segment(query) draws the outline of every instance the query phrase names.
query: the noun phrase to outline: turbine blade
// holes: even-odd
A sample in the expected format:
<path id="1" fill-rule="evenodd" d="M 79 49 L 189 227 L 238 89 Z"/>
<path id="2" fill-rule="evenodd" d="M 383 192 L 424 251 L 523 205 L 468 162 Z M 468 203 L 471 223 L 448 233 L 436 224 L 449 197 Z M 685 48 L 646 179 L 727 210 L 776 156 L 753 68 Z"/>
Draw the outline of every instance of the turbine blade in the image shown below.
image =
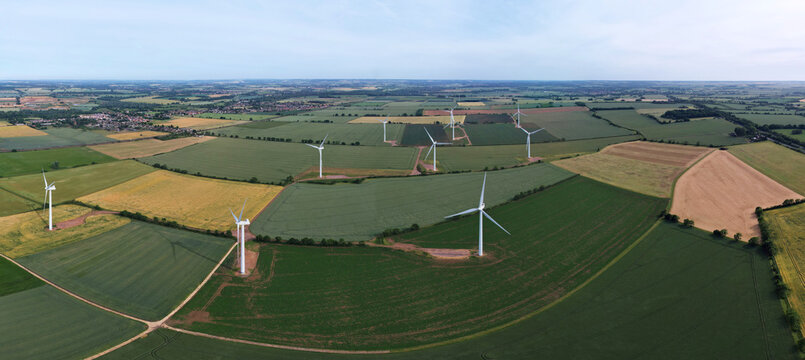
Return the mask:
<path id="1" fill-rule="evenodd" d="M 436 142 L 432 137 L 428 131 L 427 132 L 427 128 L 423 127 L 423 128 L 431 141 L 434 143 Z"/>
<path id="2" fill-rule="evenodd" d="M 505 232 L 509 235 L 511 235 L 511 233 L 509 232 L 498 223 L 489 215 L 484 211 L 482 209 L 481 212 L 485 217 L 491 221 Z"/>
<path id="3" fill-rule="evenodd" d="M 438 142 L 434 144 L 438 145 L 452 145 L 452 143 L 442 142 Z"/>
<path id="4" fill-rule="evenodd" d="M 305 143 L 307 144 L 304 145 L 306 145 L 316 149 L 318 149 L 320 148 L 314 145 Z"/>
<path id="5" fill-rule="evenodd" d="M 240 221 L 235 215 L 231 208 L 230 207 L 230 212 L 232 215 L 235 221 L 238 222 Z"/>
<path id="6" fill-rule="evenodd" d="M 425 158 L 424 156 L 424 160 L 427 160 L 428 156 L 432 150 L 435 145 L 435 144 L 430 146 L 428 152 L 427 151 Z"/>
<path id="7" fill-rule="evenodd" d="M 530 133 L 524 128 L 520 127 L 521 130 L 528 134 L 532 134 Z"/>
<path id="8" fill-rule="evenodd" d="M 451 126 L 451 124 L 447 124 L 442 128 L 446 128 L 450 126 Z"/>
<path id="9" fill-rule="evenodd" d="M 538 132 L 544 130 L 544 128 L 540 128 L 540 129 L 534 131 L 529 133 L 529 134 L 533 134 Z"/>
<path id="10" fill-rule="evenodd" d="M 467 210 L 451 215 L 447 216 L 444 218 L 449 218 L 453 217 L 467 214 L 475 212 L 479 210 L 478 208 L 472 208 Z"/>
<path id="11" fill-rule="evenodd" d="M 45 205 L 47 202 L 47 196 L 48 190 L 45 190 L 45 193 L 43 201 L 43 215 L 45 210 Z"/>
<path id="12" fill-rule="evenodd" d="M 245 199 L 241 209 L 240 214 L 238 218 L 241 219 L 242 219 L 242 217 L 245 206 L 247 199 Z"/>
<path id="13" fill-rule="evenodd" d="M 47 183 L 48 185 L 45 175 L 44 171 L 42 168 L 42 173 L 44 182 L 46 187 L 47 187 Z"/>
<path id="14" fill-rule="evenodd" d="M 55 181 L 51 183 L 48 187 L 52 187 L 55 183 Z"/>
<path id="15" fill-rule="evenodd" d="M 483 181 L 481 194 L 479 204 L 479 208 L 484 202 L 485 185 L 487 174 L 485 171 L 484 175 L 484 179 Z"/>
<path id="16" fill-rule="evenodd" d="M 327 138 L 329 134 L 326 134 L 326 135 L 322 141 L 320 146 L 318 147 L 323 147 L 324 143 L 325 143 L 326 139 Z"/>

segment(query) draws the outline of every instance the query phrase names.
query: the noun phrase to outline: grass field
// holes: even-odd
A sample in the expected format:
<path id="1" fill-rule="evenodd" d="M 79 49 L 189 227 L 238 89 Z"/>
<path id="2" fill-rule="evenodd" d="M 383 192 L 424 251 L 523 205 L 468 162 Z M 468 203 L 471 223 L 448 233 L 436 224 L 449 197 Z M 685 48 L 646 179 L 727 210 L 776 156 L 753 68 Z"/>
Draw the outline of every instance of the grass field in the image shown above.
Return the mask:
<path id="1" fill-rule="evenodd" d="M 44 136 L 48 134 L 43 131 L 31 128 L 25 125 L 16 125 L 14 126 L 6 126 L 0 127 L 0 138 L 21 137 L 40 136 Z"/>
<path id="2" fill-rule="evenodd" d="M 144 103 L 151 104 L 155 104 L 164 105 L 178 103 L 180 102 L 176 100 L 164 99 L 159 98 L 156 96 L 144 96 L 142 97 L 138 97 L 123 99 L 120 101 L 127 102 Z"/>
<path id="3" fill-rule="evenodd" d="M 215 119 L 191 117 L 179 117 L 164 121 L 154 121 L 155 124 L 167 126 L 175 126 L 179 128 L 187 128 L 197 130 L 206 130 L 228 126 L 236 125 L 245 123 L 245 121 Z"/>
<path id="4" fill-rule="evenodd" d="M 121 132 L 108 135 L 106 137 L 117 140 L 129 140 L 142 139 L 159 136 L 168 134 L 164 132 L 152 131 L 138 131 L 136 132 Z"/>
<path id="5" fill-rule="evenodd" d="M 53 208 L 54 226 L 54 231 L 47 231 L 47 213 L 40 210 L 27 212 L 0 218 L 0 252 L 12 258 L 16 258 L 32 254 L 65 244 L 81 240 L 87 237 L 99 234 L 124 225 L 130 221 L 126 218 L 110 215 L 92 216 L 87 218 L 85 224 L 65 229 L 55 229 L 57 223 L 84 215 L 90 212 L 88 208 L 72 205 L 61 205 Z"/>
<path id="6" fill-rule="evenodd" d="M 588 111 L 569 111 L 565 112 L 549 112 L 529 115 L 520 120 L 524 123 L 532 123 L 540 127 L 544 128 L 554 136 L 561 139 L 571 140 L 628 135 L 632 134 L 633 132 L 619 127 L 613 126 L 602 120 L 592 117 L 592 113 Z"/>
<path id="7" fill-rule="evenodd" d="M 85 358 L 123 341 L 145 330 L 145 326 L 139 323 L 93 307 L 79 300 L 64 294 L 51 286 L 40 286 L 35 288 L 0 297 L 0 341 L 3 359 L 52 359 Z"/>
<path id="8" fill-rule="evenodd" d="M 362 145 L 381 145 L 390 146 L 383 142 L 383 125 L 378 122 L 374 124 L 345 124 L 331 123 L 321 124 L 269 122 L 271 124 L 280 124 L 284 125 L 261 129 L 247 128 L 249 124 L 224 128 L 213 131 L 217 134 L 225 136 L 234 135 L 241 137 L 249 136 L 256 137 L 271 137 L 283 139 L 291 139 L 294 143 L 309 139 L 321 141 L 328 134 L 327 141 L 339 143 L 351 144 L 358 141 Z M 387 140 L 395 140 L 399 142 L 402 136 L 402 132 L 405 125 L 399 124 L 386 124 Z"/>
<path id="9" fill-rule="evenodd" d="M 660 197 L 671 197 L 672 187 L 676 179 L 682 172 L 712 149 L 706 148 L 645 142 L 630 142 L 609 146 L 600 152 L 596 153 L 553 162 L 557 166 L 609 184 L 645 194 Z"/>
<path id="10" fill-rule="evenodd" d="M 663 200 L 640 195 L 578 177 L 531 197 L 489 211 L 513 232 L 511 237 L 491 229 L 487 234 L 489 256 L 483 259 L 474 258 L 456 263 L 442 263 L 417 254 L 365 247 L 336 249 L 268 245 L 261 247 L 257 277 L 244 280 L 228 275 L 232 271 L 222 271 L 180 312 L 179 323 L 193 311 L 209 313 L 209 321 L 199 320 L 180 326 L 216 334 L 292 345 L 331 348 L 368 349 L 401 348 L 460 337 L 517 319 L 554 301 L 580 284 L 601 268 L 647 230 L 665 204 Z M 477 237 L 477 217 L 469 217 L 412 232 L 406 239 L 429 241 L 452 239 L 472 244 Z M 467 204 L 455 204 L 446 208 L 465 209 Z M 501 184 L 490 179 L 488 191 Z"/>
<path id="11" fill-rule="evenodd" d="M 774 124 L 785 125 L 805 125 L 805 116 L 793 115 L 777 115 L 757 114 L 735 113 L 734 115 L 741 118 L 751 121 L 756 124 L 761 125 L 770 125 Z"/>
<path id="12" fill-rule="evenodd" d="M 801 314 L 805 314 L 805 273 L 801 272 L 805 264 L 805 206 L 799 205 L 765 212 L 764 217 L 769 224 L 771 236 L 779 250 L 775 255 L 776 262 L 780 270 L 780 274 L 784 282 L 791 290 L 788 296 L 788 301 L 794 310 Z M 805 326 L 805 319 L 800 323 Z"/>
<path id="13" fill-rule="evenodd" d="M 773 130 L 776 132 L 798 140 L 801 141 L 805 142 L 805 134 L 802 133 L 798 134 L 793 134 L 794 129 L 776 129 L 778 130 Z"/>
<path id="14" fill-rule="evenodd" d="M 248 199 L 244 213 L 245 217 L 252 218 L 272 199 L 280 192 L 281 188 L 276 186 L 219 180 L 180 174 L 163 170 L 159 170 L 80 198 L 78 200 L 91 205 L 98 205 L 104 208 L 118 211 L 127 210 L 131 212 L 139 212 L 150 217 L 156 216 L 195 228 L 217 230 L 228 230 L 234 226 L 228 210 L 240 208 L 244 200 Z"/>
<path id="15" fill-rule="evenodd" d="M 196 116 L 203 118 L 219 119 L 223 118 L 229 120 L 252 121 L 257 121 L 269 119 L 274 118 L 279 116 L 274 114 L 255 112 L 257 113 L 203 113 Z"/>
<path id="16" fill-rule="evenodd" d="M 406 146 L 429 146 L 433 143 L 428 136 L 428 132 L 432 138 L 438 142 L 452 142 L 446 132 L 450 129 L 446 129 L 441 125 L 426 125 L 410 124 L 405 126 L 401 138 L 400 144 Z M 427 128 L 427 132 L 423 130 Z"/>
<path id="17" fill-rule="evenodd" d="M 91 165 L 68 169 L 47 172 L 47 178 L 49 182 L 55 182 L 56 189 L 53 193 L 53 200 L 55 204 L 66 202 L 140 176 L 156 170 L 149 166 L 132 161 L 116 161 L 103 164 Z M 13 177 L 0 179 L 0 188 L 7 190 L 22 197 L 41 204 L 44 196 L 44 182 L 41 174 L 29 174 Z"/>
<path id="18" fill-rule="evenodd" d="M 441 115 L 439 116 L 392 116 L 388 117 L 388 120 L 393 123 L 404 124 L 447 124 L 450 122 L 450 115 Z M 383 116 L 363 116 L 348 122 L 351 124 L 377 124 L 379 120 L 383 120 L 387 118 Z M 465 115 L 456 115 L 453 120 L 457 123 L 464 123 Z"/>
<path id="19" fill-rule="evenodd" d="M 481 170 L 485 168 L 504 167 L 509 167 L 525 162 L 527 155 L 527 149 L 524 143 L 520 145 L 478 146 L 457 147 L 443 146 L 438 151 L 437 160 L 439 164 L 439 169 L 443 171 L 476 170 Z M 542 143 L 532 143 L 531 148 L 532 156 L 542 158 L 549 161 L 598 151 L 611 144 L 639 139 L 639 136 L 627 136 L 558 142 Z"/>
<path id="20" fill-rule="evenodd" d="M 35 288 L 45 285 L 45 283 L 11 262 L 3 258 L 0 258 L 0 297 Z"/>
<path id="21" fill-rule="evenodd" d="M 802 181 L 805 176 L 805 155 L 770 142 L 761 142 L 730 147 L 729 152 L 737 157 L 747 164 L 778 182 L 802 195 L 805 195 L 805 182 Z"/>
<path id="22" fill-rule="evenodd" d="M 118 159 L 124 159 L 148 157 L 177 150 L 191 145 L 214 139 L 214 137 L 208 136 L 192 137 L 185 137 L 167 140 L 147 139 L 139 141 L 114 143 L 90 146 L 89 148 Z"/>
<path id="23" fill-rule="evenodd" d="M 221 138 L 198 144 L 190 148 L 181 149 L 170 153 L 140 159 L 149 164 L 160 163 L 172 168 L 178 168 L 194 173 L 236 179 L 248 180 L 254 177 L 263 182 L 279 182 L 290 176 L 296 176 L 309 169 L 318 168 L 318 151 L 303 144 Z M 337 169 L 363 169 L 368 174 L 377 169 L 406 170 L 413 169 L 416 159 L 417 149 L 401 147 L 381 147 L 326 145 L 323 152 L 324 166 L 333 169 L 333 173 L 338 173 Z"/>
<path id="24" fill-rule="evenodd" d="M 366 240 L 388 228 L 404 228 L 416 223 L 422 226 L 438 222 L 453 209 L 463 210 L 477 203 L 483 177 L 483 173 L 467 173 L 420 177 L 380 179 L 369 179 L 360 184 L 321 185 L 298 183 L 286 188 L 252 224 L 250 230 L 254 233 L 286 238 L 295 237 L 328 238 L 354 240 Z M 570 177 L 571 173 L 548 164 L 540 164 L 488 173 L 488 185 L 486 191 L 486 203 L 491 206 L 508 200 L 517 193 L 544 185 L 549 185 Z"/>
<path id="25" fill-rule="evenodd" d="M 519 128 L 515 128 L 513 124 L 509 123 L 507 124 L 486 124 L 480 125 L 466 124 L 464 128 L 470 140 L 474 146 L 493 145 L 522 144 L 525 145 L 527 136 L 525 132 Z M 546 129 L 535 134 L 531 135 L 531 142 L 534 143 L 552 141 L 558 140 L 558 138 L 550 134 Z M 451 131 L 449 128 L 444 130 L 449 133 Z M 526 129 L 532 131 L 537 129 Z"/>
<path id="26" fill-rule="evenodd" d="M 0 177 L 10 177 L 39 172 L 43 169 L 52 170 L 54 163 L 58 163 L 58 168 L 70 168 L 85 165 L 110 162 L 116 160 L 111 157 L 87 148 L 79 147 L 67 148 L 21 152 L 14 152 L 0 153 Z"/>
<path id="27" fill-rule="evenodd" d="M 206 276 L 229 248 L 233 240 L 210 236 L 141 222 L 134 221 L 115 229 L 92 237 L 18 259 L 20 263 L 53 282 L 92 301 L 133 316 L 153 321 L 161 319 L 177 306 Z"/>
<path id="28" fill-rule="evenodd" d="M 107 137 L 103 134 L 87 130 L 67 128 L 51 128 L 44 131 L 49 136 L 34 136 L 7 138 L 0 138 L 0 150 L 29 150 L 56 147 L 84 145 L 116 141 Z"/>
<path id="29" fill-rule="evenodd" d="M 3 204 L 0 208 L 0 216 L 5 216 L 24 212 L 36 209 L 41 207 L 41 203 L 39 204 L 33 201 L 21 197 L 0 188 L 0 204 Z"/>
<path id="30" fill-rule="evenodd" d="M 597 112 L 600 116 L 611 121 L 616 124 L 627 128 L 636 130 L 643 134 L 648 140 L 661 140 L 693 145 L 709 146 L 732 145 L 746 142 L 745 138 L 729 136 L 737 126 L 722 119 L 708 119 L 686 122 L 682 122 L 667 124 L 661 124 L 633 110 L 608 110 Z"/>
<path id="31" fill-rule="evenodd" d="M 371 356 L 372 358 L 402 360 L 425 359 L 533 359 L 535 354 L 548 359 L 708 359 L 715 355 L 731 359 L 797 359 L 774 289 L 774 285 L 764 256 L 735 244 L 714 240 L 698 230 L 685 230 L 669 224 L 660 224 L 611 267 L 577 292 L 548 309 L 513 326 L 473 339 L 423 350 Z M 209 339 L 162 330 L 115 352 L 103 359 L 179 359 L 190 357 L 197 359 L 243 358 L 300 359 L 366 359 L 366 355 L 336 355 L 267 348 Z M 485 299 L 482 304 L 495 305 L 496 301 Z"/>

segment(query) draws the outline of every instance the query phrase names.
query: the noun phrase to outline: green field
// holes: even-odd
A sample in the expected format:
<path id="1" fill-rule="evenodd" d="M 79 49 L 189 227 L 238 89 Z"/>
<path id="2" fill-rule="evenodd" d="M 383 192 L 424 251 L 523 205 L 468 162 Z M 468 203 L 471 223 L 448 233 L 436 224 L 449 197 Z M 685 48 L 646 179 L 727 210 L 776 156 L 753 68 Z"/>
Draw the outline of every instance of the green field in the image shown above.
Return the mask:
<path id="1" fill-rule="evenodd" d="M 535 124 L 537 128 L 544 128 L 554 136 L 561 139 L 572 140 L 629 135 L 634 132 L 618 127 L 610 125 L 605 121 L 592 117 L 592 113 L 588 111 L 571 111 L 567 112 L 559 112 L 532 114 L 521 119 L 522 124 L 528 123 Z"/>
<path id="2" fill-rule="evenodd" d="M 277 117 L 277 115 L 268 113 L 260 112 L 253 113 L 202 113 L 194 116 L 199 117 L 216 119 L 239 120 L 256 121 L 269 119 Z"/>
<path id="3" fill-rule="evenodd" d="M 797 359 L 782 313 L 764 257 L 739 245 L 716 241 L 698 230 L 683 230 L 673 225 L 661 224 L 615 264 L 577 292 L 554 306 L 513 326 L 473 339 L 423 350 L 371 356 L 372 358 L 401 360 L 426 359 L 533 359 L 535 354 L 547 359 L 705 359 L 715 357 L 729 359 Z M 337 355 L 274 349 L 209 339 L 162 330 L 113 353 L 103 359 L 128 359 L 132 358 L 175 359 L 265 358 L 278 359 L 366 359 L 365 355 Z M 494 305 L 497 295 L 483 303 Z"/>
<path id="4" fill-rule="evenodd" d="M 23 270 L 0 257 L 0 328 L 0 347 L 3 359 L 29 359 L 84 358 L 106 349 L 145 330 L 145 326 L 139 323 L 93 307 L 79 300 L 69 296 L 33 277 Z"/>
<path id="5" fill-rule="evenodd" d="M 521 144 L 525 145 L 527 136 L 525 132 L 519 128 L 515 128 L 513 124 L 510 123 L 506 124 L 487 124 L 481 125 L 469 124 L 465 124 L 464 128 L 470 140 L 474 146 L 491 145 Z M 535 134 L 531 135 L 531 142 L 534 143 L 552 141 L 558 140 L 555 136 L 551 135 L 546 129 Z M 451 130 L 449 128 L 444 130 L 449 134 Z M 529 131 L 534 131 L 534 128 L 530 128 Z"/>
<path id="6" fill-rule="evenodd" d="M 730 147 L 729 152 L 760 172 L 801 195 L 805 194 L 805 162 L 805 155 L 768 141 L 763 142 L 754 143 Z"/>
<path id="7" fill-rule="evenodd" d="M 340 248 L 318 248 L 268 244 L 261 247 L 258 263 L 258 277 L 245 280 L 230 275 L 231 271 L 220 271 L 179 314 L 176 325 L 213 334 L 299 346 L 350 349 L 377 349 L 402 348 L 458 338 L 518 319 L 551 303 L 583 282 L 614 258 L 649 228 L 666 204 L 665 200 L 644 196 L 580 177 L 576 177 L 533 196 L 491 209 L 490 213 L 512 232 L 510 237 L 496 229 L 487 228 L 487 257 L 447 263 L 411 253 L 370 247 Z M 449 238 L 472 248 L 477 238 L 477 217 L 469 217 L 425 228 L 405 237 L 413 242 L 442 244 Z M 212 321 L 183 322 L 191 311 L 208 312 Z M 441 209 L 464 210 L 468 204 L 456 202 Z M 488 187 L 490 198 L 500 182 L 490 177 Z M 467 203 L 477 201 L 473 195 Z"/>
<path id="8" fill-rule="evenodd" d="M 775 132 L 780 133 L 792 138 L 796 139 L 800 141 L 805 142 L 805 133 L 796 134 L 792 134 L 792 131 L 794 131 L 794 129 L 777 129 L 779 130 L 774 130 Z"/>
<path id="9" fill-rule="evenodd" d="M 15 137 L 11 138 L 0 138 L 0 150 L 29 150 L 56 147 L 85 145 L 117 141 L 107 137 L 100 133 L 86 130 L 67 128 L 51 128 L 44 131 L 50 135 L 42 136 Z"/>
<path id="10" fill-rule="evenodd" d="M 315 239 L 328 238 L 354 240 L 369 240 L 374 235 L 388 228 L 403 228 L 415 223 L 422 226 L 438 222 L 451 213 L 463 210 L 477 203 L 483 176 L 482 172 L 472 173 L 403 178 L 371 179 L 359 184 L 320 185 L 299 183 L 287 187 L 250 226 L 252 233 L 275 236 L 303 238 L 307 236 Z M 549 185 L 570 177 L 572 173 L 548 164 L 536 164 L 530 166 L 493 172 L 489 173 L 485 202 L 491 206 L 507 201 L 517 193 L 544 185 Z"/>
<path id="11" fill-rule="evenodd" d="M 168 153 L 140 159 L 147 164 L 161 163 L 170 167 L 186 170 L 192 174 L 199 172 L 204 175 L 246 180 L 254 177 L 263 182 L 278 182 L 289 176 L 295 176 L 308 169 L 318 168 L 318 152 L 302 143 L 284 143 L 264 141 L 220 138 Z M 323 154 L 325 168 L 354 169 L 362 169 L 368 172 L 373 169 L 410 170 L 414 167 L 417 149 L 400 147 L 381 147 L 326 145 Z"/>
<path id="12" fill-rule="evenodd" d="M 155 170 L 154 168 L 132 161 L 127 160 L 54 171 L 47 172 L 46 175 L 49 182 L 55 182 L 56 189 L 53 193 L 53 200 L 54 204 L 66 202 L 140 176 Z M 0 188 L 8 191 L 35 202 L 41 204 L 44 194 L 44 182 L 41 174 L 30 174 L 0 179 Z"/>
<path id="13" fill-rule="evenodd" d="M 774 257 L 783 281 L 791 290 L 787 297 L 788 304 L 799 314 L 805 313 L 805 275 L 801 270 L 805 263 L 805 206 L 798 205 L 765 212 L 764 217 L 769 227 L 770 237 L 778 249 Z M 803 321 L 801 318 L 800 325 Z"/>
<path id="14" fill-rule="evenodd" d="M 230 240 L 136 221 L 97 236 L 17 259 L 20 263 L 61 286 L 95 302 L 133 316 L 153 321 L 160 319 L 176 307 L 198 285 L 217 263 L 232 244 Z"/>
<path id="15" fill-rule="evenodd" d="M 780 115 L 758 114 L 735 113 L 735 116 L 751 121 L 756 124 L 761 125 L 770 125 L 774 124 L 783 125 L 805 125 L 805 116 L 793 115 Z"/>
<path id="16" fill-rule="evenodd" d="M 58 162 L 58 168 L 62 169 L 85 165 L 115 161 L 116 159 L 85 147 L 74 147 L 70 148 L 53 149 L 37 151 L 15 152 L 0 153 L 0 177 L 8 177 L 40 172 L 42 169 L 53 170 L 54 162 Z"/>
<path id="17" fill-rule="evenodd" d="M 413 124 L 406 124 L 401 136 L 400 144 L 406 146 L 429 146 L 433 143 L 428 136 L 428 132 L 436 142 L 451 142 L 450 136 L 446 133 L 451 130 L 444 128 L 444 125 L 436 124 L 429 125 Z"/>
<path id="18" fill-rule="evenodd" d="M 268 124 L 284 124 L 284 126 L 278 126 L 262 129 L 251 128 L 252 123 L 219 129 L 212 131 L 219 136 L 237 135 L 241 137 L 249 136 L 254 137 L 271 137 L 283 139 L 290 139 L 294 142 L 300 142 L 307 139 L 320 140 L 327 134 L 327 141 L 339 143 L 351 144 L 358 141 L 362 145 L 381 145 L 390 146 L 383 143 L 383 125 L 379 122 L 375 124 L 353 124 L 327 123 L 323 124 L 299 123 L 286 123 L 273 121 Z M 387 140 L 393 140 L 400 141 L 402 137 L 402 131 L 405 125 L 399 124 L 386 124 Z"/>
<path id="19" fill-rule="evenodd" d="M 39 208 L 42 206 L 36 202 L 26 199 L 0 188 L 0 204 L 3 204 L 0 208 L 0 217 L 24 212 Z"/>
<path id="20" fill-rule="evenodd" d="M 598 112 L 598 114 L 618 125 L 639 131 L 649 140 L 656 140 L 673 141 L 677 143 L 706 146 L 715 146 L 741 144 L 746 142 L 745 138 L 729 136 L 737 126 L 722 119 L 709 119 L 685 122 L 680 122 L 668 124 L 661 124 L 643 115 L 638 114 L 633 110 L 610 110 Z"/>
<path id="21" fill-rule="evenodd" d="M 509 167 L 525 162 L 527 155 L 527 149 L 524 142 L 518 145 L 480 146 L 454 147 L 446 146 L 438 148 L 437 160 L 439 169 L 443 171 L 480 170 L 487 168 L 491 169 L 495 167 Z M 640 139 L 637 135 L 627 136 L 544 143 L 532 143 L 531 148 L 532 156 L 542 158 L 548 161 L 566 157 L 595 152 L 609 145 L 622 142 Z M 423 151 L 422 156 L 426 155 Z"/>

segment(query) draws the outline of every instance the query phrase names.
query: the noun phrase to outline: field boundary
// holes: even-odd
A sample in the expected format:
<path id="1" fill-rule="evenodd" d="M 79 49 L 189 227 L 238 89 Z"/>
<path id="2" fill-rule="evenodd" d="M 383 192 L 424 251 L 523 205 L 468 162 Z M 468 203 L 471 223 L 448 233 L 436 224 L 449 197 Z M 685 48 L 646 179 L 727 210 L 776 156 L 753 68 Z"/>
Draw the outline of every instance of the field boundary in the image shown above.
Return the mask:
<path id="1" fill-rule="evenodd" d="M 692 164 L 688 167 L 683 170 L 673 181 L 671 187 L 671 193 L 669 198 L 670 200 L 666 207 L 666 212 L 670 212 L 673 202 L 677 182 L 683 175 L 700 162 L 709 156 L 716 151 L 721 151 L 714 149 L 698 159 Z"/>

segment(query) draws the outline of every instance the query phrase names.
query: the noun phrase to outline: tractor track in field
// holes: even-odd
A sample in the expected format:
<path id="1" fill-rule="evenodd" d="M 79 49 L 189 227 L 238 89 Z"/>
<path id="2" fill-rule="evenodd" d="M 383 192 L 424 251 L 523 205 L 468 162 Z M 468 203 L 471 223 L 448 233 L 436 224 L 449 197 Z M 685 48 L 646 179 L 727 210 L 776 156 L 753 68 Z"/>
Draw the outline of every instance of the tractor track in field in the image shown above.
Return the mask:
<path id="1" fill-rule="evenodd" d="M 87 218 L 91 216 L 96 216 L 110 214 L 119 214 L 119 211 L 99 210 L 93 210 L 93 211 L 75 218 L 63 221 L 58 223 L 54 225 L 55 228 L 60 229 L 66 229 L 83 224 L 85 223 Z"/>

